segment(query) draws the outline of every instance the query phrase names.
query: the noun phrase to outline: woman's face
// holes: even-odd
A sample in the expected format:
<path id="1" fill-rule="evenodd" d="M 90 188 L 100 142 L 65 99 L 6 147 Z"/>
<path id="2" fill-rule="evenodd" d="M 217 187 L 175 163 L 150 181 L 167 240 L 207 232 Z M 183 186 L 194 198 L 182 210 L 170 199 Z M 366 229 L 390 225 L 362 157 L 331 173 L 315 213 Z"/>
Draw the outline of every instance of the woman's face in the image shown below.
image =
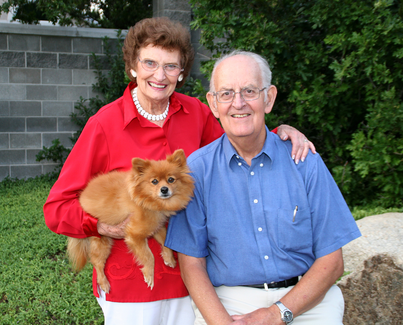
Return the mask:
<path id="1" fill-rule="evenodd" d="M 135 70 L 137 74 L 138 94 L 139 101 L 146 106 L 148 101 L 149 104 L 157 104 L 165 105 L 174 91 L 176 87 L 178 76 L 171 76 L 165 73 L 163 66 L 167 64 L 174 64 L 180 66 L 180 54 L 179 50 L 167 50 L 160 47 L 157 47 L 150 44 L 146 47 L 141 48 L 139 52 L 139 56 L 136 60 Z M 141 63 L 138 59 L 142 60 L 151 60 L 157 62 L 160 66 L 154 71 L 148 71 L 144 69 Z"/>

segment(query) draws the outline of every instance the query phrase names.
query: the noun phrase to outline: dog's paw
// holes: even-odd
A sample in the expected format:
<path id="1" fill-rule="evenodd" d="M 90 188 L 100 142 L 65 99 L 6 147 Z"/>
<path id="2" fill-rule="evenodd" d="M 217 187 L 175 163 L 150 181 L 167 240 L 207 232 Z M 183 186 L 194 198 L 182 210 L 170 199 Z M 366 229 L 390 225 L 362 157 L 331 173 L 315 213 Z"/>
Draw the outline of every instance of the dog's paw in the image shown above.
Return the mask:
<path id="1" fill-rule="evenodd" d="M 152 290 L 154 286 L 154 277 L 152 276 L 148 276 L 144 275 L 144 280 L 150 289 Z"/>
<path id="2" fill-rule="evenodd" d="M 164 261 L 164 264 L 172 268 L 175 268 L 176 264 L 176 261 L 173 254 L 172 250 L 166 247 L 164 247 L 162 251 L 161 255 Z"/>
<path id="3" fill-rule="evenodd" d="M 103 283 L 99 283 L 99 284 L 101 288 L 104 292 L 109 294 L 110 288 L 110 283 L 106 280 L 104 281 L 99 281 Z"/>

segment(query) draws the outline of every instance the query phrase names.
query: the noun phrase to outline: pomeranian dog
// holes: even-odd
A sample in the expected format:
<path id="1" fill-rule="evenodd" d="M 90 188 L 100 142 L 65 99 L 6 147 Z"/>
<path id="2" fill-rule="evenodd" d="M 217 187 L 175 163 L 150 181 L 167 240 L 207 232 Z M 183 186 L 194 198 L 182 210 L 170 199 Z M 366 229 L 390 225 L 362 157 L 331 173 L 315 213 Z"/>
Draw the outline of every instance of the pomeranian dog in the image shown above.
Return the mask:
<path id="1" fill-rule="evenodd" d="M 79 201 L 84 211 L 103 222 L 112 225 L 117 225 L 129 217 L 125 230 L 125 242 L 138 263 L 142 265 L 141 269 L 146 283 L 152 290 L 154 285 L 154 257 L 147 243 L 147 238 L 153 236 L 162 247 L 161 254 L 166 265 L 174 268 L 176 263 L 173 253 L 170 249 L 164 246 L 166 235 L 166 223 L 169 217 L 185 207 L 193 196 L 194 182 L 186 163 L 186 159 L 183 149 L 178 149 L 164 160 L 158 161 L 132 158 L 132 169 L 126 172 L 114 171 L 96 177 L 90 181 L 79 197 Z M 68 254 L 75 270 L 80 271 L 86 264 L 89 258 L 97 273 L 97 281 L 104 292 L 109 293 L 110 285 L 104 271 L 105 264 L 113 244 L 113 239 L 105 236 L 91 237 L 80 239 L 68 237 Z"/>

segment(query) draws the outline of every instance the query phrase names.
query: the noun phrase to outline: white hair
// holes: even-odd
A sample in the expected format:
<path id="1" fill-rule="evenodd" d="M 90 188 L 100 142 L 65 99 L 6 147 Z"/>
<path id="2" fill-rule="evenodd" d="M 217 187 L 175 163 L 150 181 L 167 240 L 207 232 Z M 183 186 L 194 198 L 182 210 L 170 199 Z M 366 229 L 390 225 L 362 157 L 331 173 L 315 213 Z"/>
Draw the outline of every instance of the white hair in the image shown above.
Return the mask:
<path id="1" fill-rule="evenodd" d="M 269 66 L 268 62 L 261 56 L 255 53 L 251 52 L 238 50 L 234 50 L 234 51 L 230 53 L 223 56 L 217 60 L 215 64 L 211 75 L 210 86 L 210 92 L 215 93 L 214 77 L 215 77 L 216 70 L 220 63 L 229 58 L 234 56 L 239 55 L 247 56 L 253 58 L 258 65 L 261 73 L 262 83 L 262 87 L 266 87 L 267 90 L 271 86 L 272 73 Z M 267 99 L 267 91 L 265 91 L 265 103 Z"/>

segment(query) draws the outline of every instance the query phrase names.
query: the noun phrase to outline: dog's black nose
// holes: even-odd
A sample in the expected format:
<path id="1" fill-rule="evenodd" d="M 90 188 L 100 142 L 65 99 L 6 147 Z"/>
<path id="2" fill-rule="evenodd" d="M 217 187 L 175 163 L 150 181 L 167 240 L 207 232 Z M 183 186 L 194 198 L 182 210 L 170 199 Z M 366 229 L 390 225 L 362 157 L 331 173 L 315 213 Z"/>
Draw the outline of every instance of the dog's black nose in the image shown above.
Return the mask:
<path id="1" fill-rule="evenodd" d="M 160 192 L 161 190 L 161 193 L 165 195 L 168 194 L 169 190 L 168 187 L 164 187 L 166 186 L 162 187 L 161 186 Z"/>

